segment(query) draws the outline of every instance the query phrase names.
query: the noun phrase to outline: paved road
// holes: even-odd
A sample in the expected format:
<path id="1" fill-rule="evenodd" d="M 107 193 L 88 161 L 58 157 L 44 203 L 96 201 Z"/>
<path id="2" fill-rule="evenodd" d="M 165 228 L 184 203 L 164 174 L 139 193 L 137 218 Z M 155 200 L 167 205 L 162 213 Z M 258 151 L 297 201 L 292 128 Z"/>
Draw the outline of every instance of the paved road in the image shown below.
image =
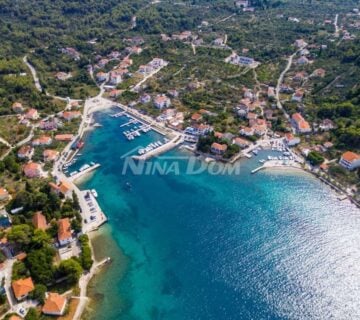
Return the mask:
<path id="1" fill-rule="evenodd" d="M 338 26 L 338 19 L 339 15 L 337 14 L 336 13 L 334 23 L 335 31 L 334 35 L 337 37 L 339 36 L 339 32 L 340 30 Z"/>
<path id="2" fill-rule="evenodd" d="M 136 91 L 136 89 L 140 88 L 140 86 L 144 83 L 150 78 L 160 71 L 160 70 L 166 66 L 167 66 L 167 62 L 166 64 L 157 69 L 144 77 L 144 78 L 131 89 L 132 92 Z"/>
<path id="3" fill-rule="evenodd" d="M 6 140 L 1 137 L 0 138 L 0 142 L 7 146 L 7 147 L 11 147 L 11 144 Z"/>
<path id="4" fill-rule="evenodd" d="M 99 262 L 95 261 L 89 273 L 88 273 L 80 278 L 79 283 L 80 293 L 79 297 L 76 297 L 79 299 L 79 303 L 77 307 L 77 309 L 73 317 L 73 320 L 77 320 L 81 319 L 81 316 L 89 299 L 86 295 L 87 293 L 87 288 L 88 284 L 91 279 L 95 274 L 97 270 L 106 264 L 110 262 L 109 258 L 106 258 Z"/>
<path id="5" fill-rule="evenodd" d="M 286 111 L 283 108 L 282 104 L 280 100 L 280 88 L 283 82 L 285 75 L 289 70 L 290 69 L 294 58 L 300 50 L 304 49 L 306 46 L 299 48 L 298 50 L 288 57 L 288 61 L 286 66 L 285 68 L 280 75 L 278 79 L 276 89 L 276 93 L 277 107 L 281 110 L 283 110 L 284 114 L 289 121 L 290 117 Z"/>
<path id="6" fill-rule="evenodd" d="M 26 54 L 23 58 L 23 62 L 27 65 L 31 72 L 32 76 L 33 77 L 36 89 L 40 92 L 44 91 L 43 90 L 38 77 L 35 69 L 28 61 L 27 56 Z"/>

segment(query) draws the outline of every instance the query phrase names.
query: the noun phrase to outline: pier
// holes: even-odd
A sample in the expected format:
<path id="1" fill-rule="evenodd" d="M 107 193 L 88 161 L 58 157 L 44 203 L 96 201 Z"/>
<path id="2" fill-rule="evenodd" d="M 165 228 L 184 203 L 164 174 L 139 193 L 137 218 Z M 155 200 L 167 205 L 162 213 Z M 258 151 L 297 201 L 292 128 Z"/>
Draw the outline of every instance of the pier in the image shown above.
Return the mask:
<path id="1" fill-rule="evenodd" d="M 83 226 L 83 232 L 88 232 L 97 230 L 100 226 L 107 222 L 107 218 L 103 212 L 94 195 L 91 190 L 82 190 L 84 191 L 79 191 L 79 195 L 78 195 L 82 210 Z"/>
<path id="2" fill-rule="evenodd" d="M 263 166 L 261 166 L 251 171 L 251 174 L 254 174 L 259 171 L 263 169 L 265 169 L 265 167 Z"/>
<path id="3" fill-rule="evenodd" d="M 179 134 L 174 138 L 166 143 L 142 155 L 138 156 L 133 156 L 133 159 L 144 161 L 168 151 L 176 147 L 182 143 L 183 143 L 183 136 Z"/>
<path id="4" fill-rule="evenodd" d="M 128 140 L 132 140 L 137 137 L 139 137 L 141 136 L 141 132 L 144 133 L 146 133 L 153 129 L 151 127 L 151 126 L 146 124 L 142 124 L 142 126 L 138 128 L 123 132 L 123 133 Z"/>
<path id="5" fill-rule="evenodd" d="M 124 116 L 126 114 L 125 111 L 121 111 L 123 112 L 119 112 L 115 114 L 110 115 L 110 117 L 116 118 Z"/>
<path id="6" fill-rule="evenodd" d="M 261 166 L 251 171 L 252 174 L 254 174 L 259 171 L 264 169 L 273 168 L 286 168 L 303 169 L 300 163 L 299 163 L 294 160 L 271 160 L 267 161 Z"/>
<path id="7" fill-rule="evenodd" d="M 139 121 L 133 118 L 131 118 L 131 120 L 126 123 L 125 123 L 119 126 L 122 127 L 128 126 L 132 124 L 137 124 L 138 122 Z"/>
<path id="8" fill-rule="evenodd" d="M 174 133 L 178 134 L 179 133 L 169 128 L 164 127 L 164 125 L 159 123 L 155 120 L 150 117 L 143 114 L 134 109 L 133 109 L 121 104 L 116 104 L 116 106 L 124 111 L 128 117 L 131 117 L 135 119 L 144 124 L 145 124 L 149 125 L 152 129 L 153 130 L 160 134 L 165 136 L 168 135 L 174 135 Z"/>
<path id="9" fill-rule="evenodd" d="M 73 182 L 83 176 L 98 168 L 100 165 L 101 164 L 97 163 L 81 171 L 76 173 L 69 177 L 67 178 Z"/>

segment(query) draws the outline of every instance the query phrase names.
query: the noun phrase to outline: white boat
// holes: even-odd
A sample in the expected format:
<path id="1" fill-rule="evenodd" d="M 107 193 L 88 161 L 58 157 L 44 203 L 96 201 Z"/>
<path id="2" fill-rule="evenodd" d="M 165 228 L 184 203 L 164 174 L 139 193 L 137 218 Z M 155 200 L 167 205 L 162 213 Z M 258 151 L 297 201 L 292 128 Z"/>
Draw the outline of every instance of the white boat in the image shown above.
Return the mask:
<path id="1" fill-rule="evenodd" d="M 79 171 L 81 172 L 91 167 L 90 166 L 89 164 L 84 164 L 84 165 L 80 167 Z"/>
<path id="2" fill-rule="evenodd" d="M 92 161 L 90 163 L 91 166 L 94 166 L 96 163 Z"/>
<path id="3" fill-rule="evenodd" d="M 70 173 L 70 176 L 73 176 L 78 173 L 78 171 L 74 171 Z"/>
<path id="4" fill-rule="evenodd" d="M 258 161 L 260 162 L 258 163 L 263 163 L 267 160 L 262 159 Z"/>
<path id="5" fill-rule="evenodd" d="M 95 198 L 98 197 L 98 194 L 96 190 L 95 189 L 91 189 L 91 192 Z"/>

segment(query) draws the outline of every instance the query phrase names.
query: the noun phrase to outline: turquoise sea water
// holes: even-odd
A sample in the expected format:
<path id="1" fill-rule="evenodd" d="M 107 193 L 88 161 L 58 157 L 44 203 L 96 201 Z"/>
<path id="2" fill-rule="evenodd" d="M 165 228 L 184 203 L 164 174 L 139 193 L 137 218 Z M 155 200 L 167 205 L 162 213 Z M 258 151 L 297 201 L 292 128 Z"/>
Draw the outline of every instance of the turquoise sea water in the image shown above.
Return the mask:
<path id="1" fill-rule="evenodd" d="M 96 298 L 91 319 L 123 320 L 138 319 L 194 320 L 274 319 L 360 319 L 360 212 L 351 203 L 338 201 L 330 189 L 311 176 L 300 172 L 263 171 L 251 176 L 250 171 L 259 165 L 260 154 L 256 159 L 241 162 L 241 175 L 212 176 L 206 172 L 198 175 L 143 175 L 123 174 L 123 154 L 135 147 L 159 139 L 159 135 L 150 133 L 131 142 L 126 141 L 119 126 L 126 118 L 111 119 L 107 113 L 99 113 L 96 120 L 104 126 L 90 133 L 80 159 L 74 168 L 90 161 L 100 162 L 101 166 L 90 179 L 82 184 L 80 188 L 95 188 L 99 195 L 99 203 L 110 219 L 96 248 L 102 256 L 111 255 L 114 261 L 108 269 L 94 281 L 92 290 Z M 185 156 L 178 151 L 172 151 L 168 155 Z M 179 161 L 182 168 L 186 163 L 184 159 Z M 161 164 L 165 159 L 153 160 Z"/>

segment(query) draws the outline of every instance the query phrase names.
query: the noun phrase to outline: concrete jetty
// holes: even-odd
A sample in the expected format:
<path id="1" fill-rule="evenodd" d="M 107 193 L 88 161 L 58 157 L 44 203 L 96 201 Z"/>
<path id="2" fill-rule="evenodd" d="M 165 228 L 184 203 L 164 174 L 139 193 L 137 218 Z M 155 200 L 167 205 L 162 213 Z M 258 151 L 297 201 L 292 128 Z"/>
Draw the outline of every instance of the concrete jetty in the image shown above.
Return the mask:
<path id="1" fill-rule="evenodd" d="M 83 176 L 94 170 L 99 167 L 100 167 L 100 164 L 98 163 L 86 169 L 77 173 L 72 176 L 71 175 L 68 179 L 72 181 L 73 182 Z"/>
<path id="2" fill-rule="evenodd" d="M 281 160 L 269 160 L 271 161 L 266 161 L 263 165 L 251 171 L 252 174 L 254 174 L 259 171 L 264 169 L 273 168 L 287 168 L 302 169 L 301 164 L 296 162 L 292 160 L 287 160 L 287 162 L 285 162 Z"/>
<path id="3" fill-rule="evenodd" d="M 179 133 L 176 137 L 159 147 L 154 149 L 150 151 L 145 154 L 138 156 L 133 156 L 132 158 L 137 160 L 141 160 L 144 161 L 149 159 L 152 157 L 159 155 L 172 149 L 183 143 L 183 136 L 180 134 Z"/>
<path id="4" fill-rule="evenodd" d="M 79 201 L 81 205 L 82 211 L 82 216 L 84 220 L 83 229 L 84 232 L 88 232 L 96 230 L 103 224 L 107 222 L 107 218 L 101 209 L 101 208 L 91 190 L 84 190 L 79 192 Z"/>
<path id="5" fill-rule="evenodd" d="M 261 166 L 251 171 L 251 174 L 254 174 L 259 171 L 265 168 L 264 166 Z"/>

